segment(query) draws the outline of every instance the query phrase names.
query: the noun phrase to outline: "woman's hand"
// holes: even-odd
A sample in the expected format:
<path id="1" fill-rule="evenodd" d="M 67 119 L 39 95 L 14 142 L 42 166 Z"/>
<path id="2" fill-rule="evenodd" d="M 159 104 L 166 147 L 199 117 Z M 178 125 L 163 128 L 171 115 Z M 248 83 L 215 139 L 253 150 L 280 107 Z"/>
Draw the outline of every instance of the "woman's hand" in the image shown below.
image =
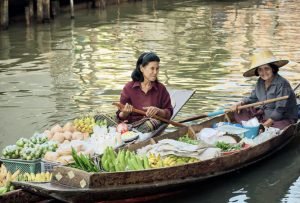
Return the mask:
<path id="1" fill-rule="evenodd" d="M 271 127 L 273 123 L 273 120 L 270 118 L 266 120 L 263 124 L 263 126 L 267 127 Z"/>
<path id="2" fill-rule="evenodd" d="M 127 116 L 132 112 L 133 108 L 133 106 L 127 103 L 126 103 L 124 107 L 125 108 L 120 109 L 121 112 L 120 112 L 119 116 L 123 118 L 129 117 Z"/>
<path id="3" fill-rule="evenodd" d="M 150 117 L 154 117 L 153 116 L 158 114 L 158 113 L 162 110 L 158 108 L 153 106 L 149 106 L 151 107 L 143 107 L 144 110 L 146 110 L 146 116 Z"/>
<path id="4" fill-rule="evenodd" d="M 233 112 L 241 113 L 240 112 L 240 110 L 238 108 L 243 105 L 243 102 L 238 102 L 236 103 L 230 107 L 230 111 Z"/>

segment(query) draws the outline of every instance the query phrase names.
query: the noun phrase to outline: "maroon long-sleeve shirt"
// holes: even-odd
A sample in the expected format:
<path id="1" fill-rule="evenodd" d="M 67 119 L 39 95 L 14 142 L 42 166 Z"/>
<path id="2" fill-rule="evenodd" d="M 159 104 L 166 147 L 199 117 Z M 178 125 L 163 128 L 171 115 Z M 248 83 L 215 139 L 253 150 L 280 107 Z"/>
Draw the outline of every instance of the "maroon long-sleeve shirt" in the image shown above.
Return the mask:
<path id="1" fill-rule="evenodd" d="M 127 103 L 131 104 L 134 108 L 142 110 L 144 110 L 143 107 L 145 107 L 154 106 L 164 110 L 166 112 L 167 118 L 168 119 L 170 119 L 173 113 L 173 108 L 171 104 L 171 99 L 169 94 L 165 86 L 161 83 L 157 81 L 156 82 L 152 82 L 152 86 L 151 88 L 146 94 L 142 91 L 141 86 L 141 82 L 139 82 L 131 81 L 126 84 L 123 89 L 121 93 L 120 99 L 120 103 L 124 105 Z M 141 115 L 133 112 L 125 119 L 126 120 L 130 123 L 137 121 L 145 117 Z M 120 120 L 124 120 L 123 119 L 119 117 L 119 115 L 120 111 L 117 111 L 117 116 Z"/>

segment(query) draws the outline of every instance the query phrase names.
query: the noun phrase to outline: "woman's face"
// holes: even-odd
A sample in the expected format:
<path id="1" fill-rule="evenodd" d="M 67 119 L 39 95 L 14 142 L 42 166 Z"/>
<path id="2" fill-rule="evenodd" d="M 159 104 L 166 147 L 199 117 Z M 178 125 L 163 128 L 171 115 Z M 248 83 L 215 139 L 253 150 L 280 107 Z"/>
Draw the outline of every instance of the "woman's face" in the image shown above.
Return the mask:
<path id="1" fill-rule="evenodd" d="M 258 73 L 261 78 L 266 81 L 270 81 L 272 80 L 274 75 L 271 67 L 267 64 L 263 65 L 258 67 Z"/>
<path id="2" fill-rule="evenodd" d="M 157 80 L 157 78 L 159 71 L 159 62 L 153 61 L 151 62 L 150 62 L 146 65 L 141 67 L 141 71 L 144 77 L 144 81 L 148 81 L 153 82 Z"/>

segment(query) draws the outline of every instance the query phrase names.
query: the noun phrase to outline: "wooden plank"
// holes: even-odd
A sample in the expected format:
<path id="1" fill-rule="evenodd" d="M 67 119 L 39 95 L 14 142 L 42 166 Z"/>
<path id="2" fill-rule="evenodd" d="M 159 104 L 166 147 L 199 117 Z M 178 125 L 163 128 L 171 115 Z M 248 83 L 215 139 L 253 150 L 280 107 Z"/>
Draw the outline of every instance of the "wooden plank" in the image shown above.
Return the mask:
<path id="1" fill-rule="evenodd" d="M 9 13 L 8 2 L 9 4 L 8 0 L 0 0 L 0 29 L 6 29 L 8 28 L 9 18 Z"/>
<path id="2" fill-rule="evenodd" d="M 60 5 L 58 0 L 53 0 L 55 1 L 51 1 L 51 12 L 54 18 L 55 17 L 60 13 Z"/>
<path id="3" fill-rule="evenodd" d="M 43 0 L 37 0 L 37 21 L 38 23 L 42 23 L 43 21 Z"/>
<path id="4" fill-rule="evenodd" d="M 74 11 L 74 1 L 72 0 L 70 0 L 70 7 L 71 15 L 71 19 L 74 19 L 75 18 Z"/>
<path id="5" fill-rule="evenodd" d="M 50 20 L 50 0 L 43 0 L 43 22 L 49 22 Z"/>

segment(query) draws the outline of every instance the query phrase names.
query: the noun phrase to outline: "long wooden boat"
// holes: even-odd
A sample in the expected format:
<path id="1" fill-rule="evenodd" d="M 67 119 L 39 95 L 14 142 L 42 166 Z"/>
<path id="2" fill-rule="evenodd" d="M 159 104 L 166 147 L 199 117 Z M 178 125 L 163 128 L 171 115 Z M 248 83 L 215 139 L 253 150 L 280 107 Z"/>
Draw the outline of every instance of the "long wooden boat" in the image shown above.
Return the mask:
<path id="1" fill-rule="evenodd" d="M 93 202 L 107 200 L 120 199 L 145 196 L 179 190 L 181 188 L 186 188 L 187 185 L 196 183 L 237 170 L 259 161 L 277 151 L 283 147 L 295 137 L 299 132 L 300 122 L 288 127 L 277 136 L 272 138 L 264 143 L 216 158 L 204 161 L 177 166 L 139 171 L 133 171 L 109 173 L 89 173 L 67 167 L 56 167 L 51 183 L 44 183 L 40 184 L 19 182 L 15 183 L 15 185 L 31 192 L 68 202 Z M 223 121 L 226 118 L 222 115 L 211 119 L 199 124 L 192 126 L 196 133 L 206 127 L 211 127 L 212 124 Z M 181 128 L 176 131 L 152 138 L 157 141 L 167 138 L 175 139 L 187 133 L 188 128 Z M 148 140 L 140 143 L 129 145 L 127 149 L 134 150 L 152 143 Z"/>

